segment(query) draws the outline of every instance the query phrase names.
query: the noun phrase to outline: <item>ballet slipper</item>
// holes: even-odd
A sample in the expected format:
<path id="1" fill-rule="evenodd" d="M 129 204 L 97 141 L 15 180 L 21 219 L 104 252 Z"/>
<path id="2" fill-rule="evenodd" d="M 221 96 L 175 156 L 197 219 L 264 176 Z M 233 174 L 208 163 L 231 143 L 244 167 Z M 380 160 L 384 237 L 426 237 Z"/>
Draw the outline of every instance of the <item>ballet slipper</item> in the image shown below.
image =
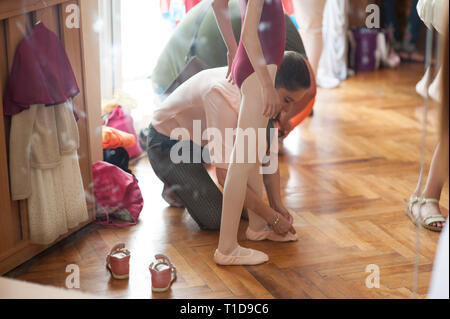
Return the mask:
<path id="1" fill-rule="evenodd" d="M 252 265 L 257 265 L 262 264 L 268 261 L 269 257 L 264 253 L 256 250 L 244 248 L 239 245 L 230 255 L 226 255 L 222 254 L 219 250 L 216 250 L 214 257 L 214 261 L 219 265 L 225 266 Z"/>
<path id="2" fill-rule="evenodd" d="M 422 79 L 417 83 L 416 87 L 416 91 L 421 97 L 425 99 L 428 95 L 427 88 L 430 78 L 430 74 L 431 74 L 430 68 L 428 68 Z"/>
<path id="3" fill-rule="evenodd" d="M 289 233 L 285 236 L 280 235 L 274 232 L 274 231 L 267 227 L 261 231 L 259 232 L 253 231 L 249 226 L 246 232 L 247 239 L 253 241 L 262 241 L 267 240 L 277 242 L 291 242 L 299 240 L 296 234 Z"/>
<path id="4" fill-rule="evenodd" d="M 435 79 L 431 85 L 430 84 L 429 90 L 428 92 L 430 97 L 435 101 L 439 103 L 441 103 L 442 99 L 441 89 L 442 69 L 441 67 Z"/>

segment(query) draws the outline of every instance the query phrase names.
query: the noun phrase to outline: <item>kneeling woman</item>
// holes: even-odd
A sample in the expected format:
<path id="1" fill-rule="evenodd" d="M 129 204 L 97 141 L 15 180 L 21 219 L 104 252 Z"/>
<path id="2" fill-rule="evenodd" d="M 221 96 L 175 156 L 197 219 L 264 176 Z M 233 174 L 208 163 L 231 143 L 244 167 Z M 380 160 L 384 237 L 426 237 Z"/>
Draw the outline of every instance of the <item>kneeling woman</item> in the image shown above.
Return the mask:
<path id="1" fill-rule="evenodd" d="M 214 134 L 207 134 L 212 131 L 218 132 L 223 137 L 227 136 L 226 129 L 237 129 L 241 101 L 239 89 L 226 80 L 227 67 L 203 71 L 187 81 L 168 97 L 154 115 L 148 139 L 148 155 L 152 166 L 157 176 L 164 182 L 165 188 L 164 197 L 173 206 L 183 206 L 203 230 L 216 230 L 220 229 L 223 195 L 209 175 L 203 163 L 199 161 L 194 161 L 195 154 L 208 154 L 209 149 L 203 148 L 218 141 L 212 141 Z M 280 222 L 272 229 L 266 227 L 262 229 L 252 228 L 254 219 L 250 217 L 250 226 L 246 236 L 250 239 L 259 240 L 266 239 L 280 241 L 295 240 L 292 227 L 292 217 L 282 203 L 280 192 L 279 170 L 275 174 L 262 176 L 258 174 L 249 179 L 244 206 L 251 212 L 249 216 L 260 216 L 267 226 L 279 217 Z M 283 109 L 276 121 L 269 122 L 269 128 L 274 124 L 280 126 L 281 131 L 289 132 L 292 128 L 286 119 L 301 111 L 298 106 L 306 107 L 314 96 L 311 92 L 312 71 L 306 59 L 297 52 L 286 52 L 276 80 L 276 87 Z M 222 159 L 214 152 L 207 161 L 215 166 L 219 182 L 224 183 L 229 158 Z M 187 144 L 184 149 L 190 149 L 189 160 L 176 164 L 171 158 L 171 151 L 180 148 L 178 143 Z M 222 139 L 222 154 L 231 154 L 234 145 L 226 145 L 226 139 Z M 270 207 L 264 203 L 262 194 L 264 181 L 270 202 Z M 174 136 L 173 133 L 181 130 L 187 132 L 184 137 Z M 201 137 L 208 136 L 207 140 L 194 140 L 196 135 Z"/>

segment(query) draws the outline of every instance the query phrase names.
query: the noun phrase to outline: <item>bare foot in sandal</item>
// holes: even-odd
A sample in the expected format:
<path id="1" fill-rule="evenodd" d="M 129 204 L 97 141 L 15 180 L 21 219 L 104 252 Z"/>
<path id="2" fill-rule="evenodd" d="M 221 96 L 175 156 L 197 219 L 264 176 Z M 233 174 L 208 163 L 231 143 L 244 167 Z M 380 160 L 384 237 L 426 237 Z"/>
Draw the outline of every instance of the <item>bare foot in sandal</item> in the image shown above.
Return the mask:
<path id="1" fill-rule="evenodd" d="M 415 220 L 417 220 L 427 229 L 440 232 L 443 228 L 445 223 L 445 219 L 442 215 L 439 205 L 439 201 L 435 199 L 417 198 L 419 197 L 411 197 L 409 206 L 411 216 L 413 216 Z"/>

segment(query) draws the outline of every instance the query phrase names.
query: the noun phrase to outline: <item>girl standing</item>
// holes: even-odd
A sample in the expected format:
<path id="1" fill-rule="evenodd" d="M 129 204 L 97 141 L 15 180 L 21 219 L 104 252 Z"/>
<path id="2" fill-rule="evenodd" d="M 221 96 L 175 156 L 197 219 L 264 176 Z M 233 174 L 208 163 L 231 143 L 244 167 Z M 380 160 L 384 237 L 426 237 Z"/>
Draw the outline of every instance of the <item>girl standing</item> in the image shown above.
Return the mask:
<path id="1" fill-rule="evenodd" d="M 224 189 L 223 204 L 219 245 L 214 257 L 216 263 L 222 265 L 256 265 L 268 261 L 268 257 L 265 253 L 239 246 L 237 240 L 238 228 L 249 179 L 261 178 L 259 170 L 262 159 L 266 152 L 266 139 L 258 137 L 258 129 L 266 129 L 269 119 L 277 117 L 281 111 L 281 102 L 275 87 L 276 72 L 282 63 L 286 39 L 285 17 L 281 0 L 240 0 L 241 12 L 243 21 L 241 39 L 238 47 L 233 34 L 229 13 L 228 4 L 229 0 L 214 0 L 213 7 L 218 24 L 228 50 L 228 68 L 227 78 L 238 86 L 241 92 L 241 105 L 236 140 Z M 252 212 L 249 216 L 249 222 L 252 229 L 258 229 L 262 231 L 267 227 L 267 222 Z M 245 145 L 245 130 L 254 130 L 256 137 L 256 145 Z M 282 216 L 278 216 L 273 222 L 272 227 L 279 227 L 279 223 Z M 289 223 L 283 233 L 296 232 Z M 241 164 L 236 161 L 242 154 L 244 159 Z M 253 163 L 247 159 L 256 157 L 257 161 Z"/>

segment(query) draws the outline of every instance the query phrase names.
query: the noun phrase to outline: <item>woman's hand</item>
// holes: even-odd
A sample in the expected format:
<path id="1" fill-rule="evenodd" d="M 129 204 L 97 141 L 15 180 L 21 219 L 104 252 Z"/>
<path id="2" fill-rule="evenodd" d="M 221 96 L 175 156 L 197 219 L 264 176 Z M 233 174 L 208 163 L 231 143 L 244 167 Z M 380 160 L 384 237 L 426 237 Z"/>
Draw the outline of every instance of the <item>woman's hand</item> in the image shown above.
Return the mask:
<path id="1" fill-rule="evenodd" d="M 291 214 L 288 209 L 281 204 L 282 205 L 275 206 L 277 207 L 272 207 L 274 210 L 280 214 L 285 218 L 292 224 L 293 224 L 294 220 L 293 216 Z"/>
<path id="2" fill-rule="evenodd" d="M 296 234 L 296 232 L 291 222 L 290 222 L 284 217 L 280 215 L 280 219 L 278 223 L 274 226 L 272 227 L 275 233 L 276 233 L 282 236 L 286 236 L 289 232 L 293 234 Z"/>
<path id="3" fill-rule="evenodd" d="M 277 91 L 273 85 L 263 86 L 264 104 L 263 115 L 269 118 L 275 119 L 281 110 L 281 103 L 279 95 Z"/>

